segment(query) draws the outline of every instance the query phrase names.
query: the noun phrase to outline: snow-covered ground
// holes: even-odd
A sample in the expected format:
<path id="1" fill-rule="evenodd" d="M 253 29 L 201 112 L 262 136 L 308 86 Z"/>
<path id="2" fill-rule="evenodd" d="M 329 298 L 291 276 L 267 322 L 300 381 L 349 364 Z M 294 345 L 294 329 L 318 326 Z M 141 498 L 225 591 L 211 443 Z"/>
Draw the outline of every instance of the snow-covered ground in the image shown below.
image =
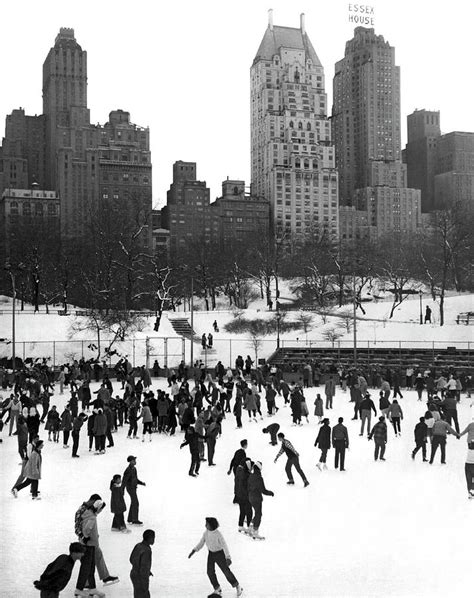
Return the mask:
<path id="1" fill-rule="evenodd" d="M 5 598 L 32 598 L 39 595 L 32 585 L 47 565 L 74 540 L 74 512 L 81 502 L 97 491 L 107 501 L 107 508 L 99 517 L 100 542 L 111 574 L 120 576 L 120 583 L 105 589 L 108 598 L 132 597 L 128 557 L 146 527 L 156 529 L 150 595 L 168 598 L 204 597 L 211 591 L 206 575 L 205 548 L 188 561 L 187 555 L 201 537 L 205 516 L 217 516 L 231 552 L 233 569 L 248 598 L 379 597 L 443 598 L 472 595 L 474 501 L 468 501 L 464 475 L 466 438 L 448 440 L 447 465 L 421 463 L 421 454 L 412 462 L 413 430 L 426 405 L 417 401 L 414 392 L 404 392 L 403 405 L 402 438 L 396 438 L 390 429 L 385 463 L 373 461 L 373 443 L 358 435 L 360 422 L 351 421 L 352 409 L 348 395 L 338 389 L 332 410 L 327 413 L 332 425 L 343 415 L 351 436 L 345 473 L 333 470 L 333 450 L 328 453 L 329 471 L 319 472 L 315 467 L 320 452 L 313 447 L 318 428 L 314 415 L 301 427 L 291 427 L 290 411 L 279 401 L 280 411 L 274 418 L 300 453 L 301 464 L 311 484 L 305 490 L 297 474 L 295 487 L 287 486 L 284 470 L 285 458 L 273 463 L 278 447 L 271 447 L 261 430 L 270 418 L 252 424 L 243 416 L 244 429 L 236 430 L 233 416 L 223 421 L 223 435 L 218 441 L 214 469 L 204 464 L 199 478 L 188 477 L 189 448 L 178 449 L 183 436 L 169 437 L 154 434 L 152 443 L 128 440 L 124 428 L 114 435 L 115 447 L 101 457 L 88 452 L 84 429 L 81 436 L 80 459 L 73 459 L 61 444 L 48 443 L 43 429 L 39 434 L 46 440 L 43 455 L 42 501 L 32 501 L 26 488 L 15 501 L 9 491 L 19 472 L 16 438 L 3 433 L 0 476 L 1 501 L 0 595 Z M 230 459 L 244 436 L 249 442 L 248 455 L 262 462 L 266 487 L 276 492 L 273 498 L 265 496 L 261 532 L 268 539 L 259 543 L 237 533 L 238 506 L 232 504 L 233 478 L 226 475 Z M 140 516 L 146 525 L 127 535 L 111 533 L 109 483 L 114 473 L 123 473 L 129 453 L 137 456 L 138 476 L 148 484 L 139 488 Z M 459 410 L 461 429 L 473 418 L 471 401 L 463 396 Z M 78 569 L 77 564 L 70 584 L 61 595 L 72 596 Z M 218 571 L 225 597 L 236 595 Z M 311 413 L 317 388 L 305 391 Z M 53 400 L 61 410 L 66 397 L 55 396 Z M 154 380 L 154 387 L 167 388 L 165 379 Z"/>
<path id="2" fill-rule="evenodd" d="M 473 344 L 473 327 L 455 324 L 457 315 L 462 312 L 474 311 L 474 296 L 469 294 L 447 296 L 445 307 L 445 326 L 439 327 L 439 306 L 426 295 L 423 296 L 423 314 L 427 304 L 432 308 L 432 325 L 419 325 L 419 296 L 407 298 L 395 311 L 394 316 L 390 320 L 391 300 L 363 303 L 366 315 L 357 312 L 357 338 L 359 346 L 389 347 L 400 346 L 445 348 L 452 345 L 466 349 Z M 92 332 L 71 333 L 71 327 L 78 318 L 74 316 L 59 316 L 54 309 L 49 315 L 41 311 L 35 314 L 31 312 L 31 306 L 26 306 L 30 311 L 17 314 L 16 323 L 17 355 L 21 357 L 48 357 L 56 364 L 82 357 L 89 358 L 97 354 L 88 347 L 90 343 L 97 343 Z M 145 318 L 145 327 L 131 338 L 114 346 L 121 354 L 126 355 L 135 366 L 143 365 L 146 360 L 146 337 L 150 338 L 149 365 L 157 358 L 161 365 L 175 366 L 183 359 L 190 361 L 190 341 L 185 341 L 175 333 L 171 324 L 172 318 L 185 317 L 190 321 L 190 312 L 166 312 L 161 320 L 159 334 L 153 331 L 154 317 Z M 225 325 L 236 317 L 235 311 L 227 309 L 225 301 L 220 298 L 217 311 L 202 311 L 202 301 L 196 300 L 196 310 L 194 314 L 194 329 L 197 335 L 212 332 L 214 337 L 214 350 L 210 353 L 203 352 L 200 343 L 194 343 L 193 357 L 214 366 L 219 358 L 225 364 L 234 364 L 237 355 L 250 355 L 255 360 L 255 350 L 248 334 L 231 334 L 224 329 Z M 351 309 L 351 305 L 347 305 L 334 311 L 325 324 L 320 316 L 313 314 L 313 321 L 307 334 L 301 331 L 281 334 L 281 346 L 288 346 L 310 344 L 314 346 L 331 346 L 330 342 L 324 339 L 324 332 L 337 327 L 341 335 L 337 342 L 343 347 L 353 347 L 353 330 L 344 330 L 344 324 L 338 314 Z M 11 339 L 11 299 L 0 296 L 0 334 L 0 338 Z M 251 308 L 242 312 L 245 318 L 273 318 L 275 313 L 266 310 L 264 300 L 252 301 Z M 268 358 L 276 348 L 275 335 L 259 338 L 258 357 Z M 11 345 L 0 343 L 0 357 L 11 355 Z M 287 281 L 282 281 L 282 297 L 292 297 Z M 287 316 L 288 321 L 297 320 L 300 312 L 290 311 Z M 214 333 L 212 325 L 216 319 L 220 332 Z"/>

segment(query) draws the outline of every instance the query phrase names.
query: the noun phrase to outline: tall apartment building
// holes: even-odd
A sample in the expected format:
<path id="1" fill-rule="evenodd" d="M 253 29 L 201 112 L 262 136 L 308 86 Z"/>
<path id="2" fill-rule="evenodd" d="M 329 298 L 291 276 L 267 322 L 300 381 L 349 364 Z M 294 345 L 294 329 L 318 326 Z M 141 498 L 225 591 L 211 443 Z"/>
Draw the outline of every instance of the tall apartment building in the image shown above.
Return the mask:
<path id="1" fill-rule="evenodd" d="M 474 132 L 452 132 L 442 135 L 440 128 L 440 112 L 417 110 L 407 117 L 408 141 L 403 155 L 407 166 L 408 180 L 409 185 L 421 190 L 422 206 L 423 214 L 458 204 L 474 209 Z"/>
<path id="2" fill-rule="evenodd" d="M 41 188 L 55 190 L 60 200 L 61 237 L 67 238 L 87 235 L 87 226 L 105 199 L 115 200 L 120 203 L 123 217 L 137 212 L 136 205 L 147 220 L 151 219 L 152 199 L 151 174 L 151 160 L 149 144 L 149 130 L 131 123 L 129 113 L 121 110 L 113 110 L 106 125 L 91 125 L 89 109 L 87 105 L 87 52 L 83 50 L 75 38 L 73 29 L 61 28 L 43 64 L 43 115 L 33 117 L 24 115 L 24 110 L 15 110 L 7 118 L 5 138 L 0 149 L 0 191 L 5 188 L 27 188 L 36 181 Z M 141 242 L 147 247 L 151 241 L 151 224 L 142 231 Z"/>
<path id="3" fill-rule="evenodd" d="M 338 176 L 335 166 L 334 148 L 331 141 L 331 130 L 328 114 L 323 67 L 306 32 L 304 14 L 300 18 L 300 28 L 292 28 L 273 25 L 273 13 L 269 10 L 269 23 L 250 69 L 251 87 L 251 193 L 258 198 L 262 198 L 270 203 L 272 224 L 276 234 L 288 233 L 297 238 L 301 238 L 311 230 L 325 230 L 335 237 L 338 233 L 338 211 L 339 201 Z"/>
<path id="4" fill-rule="evenodd" d="M 404 160 L 407 165 L 407 182 L 409 187 L 421 190 L 421 209 L 423 213 L 433 211 L 435 203 L 434 180 L 436 169 L 437 143 L 441 135 L 439 111 L 416 110 L 412 114 L 408 115 L 407 120 L 408 138 L 406 148 L 404 152 Z"/>
<path id="5" fill-rule="evenodd" d="M 371 28 L 357 27 L 354 31 L 354 38 L 346 43 L 344 58 L 336 63 L 333 85 L 334 92 L 332 120 L 336 152 L 336 162 L 339 173 L 341 205 L 355 207 L 354 213 L 347 210 L 340 214 L 344 221 L 341 233 L 354 237 L 368 235 L 375 237 L 391 232 L 409 233 L 421 226 L 421 207 L 420 190 L 407 187 L 407 167 L 401 160 L 400 105 L 400 69 L 395 64 L 395 49 Z M 348 219 L 354 216 L 354 225 L 348 225 Z M 360 225 L 360 231 L 355 230 Z"/>
<path id="6" fill-rule="evenodd" d="M 371 28 L 357 27 L 354 31 L 354 38 L 346 43 L 344 58 L 336 63 L 333 84 L 333 100 L 332 121 L 334 140 L 336 151 L 336 162 L 340 179 L 340 201 L 342 205 L 352 205 L 354 190 L 373 185 L 372 173 L 373 163 L 378 162 L 392 163 L 401 161 L 400 100 L 400 69 L 395 64 L 395 49 Z"/>

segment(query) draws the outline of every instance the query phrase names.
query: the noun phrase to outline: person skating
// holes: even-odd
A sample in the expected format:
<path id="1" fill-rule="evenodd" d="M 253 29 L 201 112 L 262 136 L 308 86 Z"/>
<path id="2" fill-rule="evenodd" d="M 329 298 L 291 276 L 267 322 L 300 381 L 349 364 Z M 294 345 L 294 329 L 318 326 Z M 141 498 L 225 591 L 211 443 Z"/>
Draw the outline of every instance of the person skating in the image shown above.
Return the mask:
<path id="1" fill-rule="evenodd" d="M 335 425 L 332 430 L 332 443 L 335 450 L 335 470 L 340 466 L 340 471 L 345 471 L 344 464 L 345 466 L 345 452 L 349 447 L 349 440 L 347 428 L 343 424 L 343 417 L 338 417 L 338 424 Z"/>
<path id="2" fill-rule="evenodd" d="M 78 458 L 79 456 L 77 453 L 79 445 L 80 431 L 84 422 L 87 421 L 88 417 L 85 413 L 81 412 L 77 417 L 75 417 L 72 423 L 72 431 L 71 433 L 73 442 L 72 449 L 72 458 Z"/>
<path id="3" fill-rule="evenodd" d="M 221 435 L 222 431 L 219 417 L 213 417 L 210 423 L 206 427 L 205 437 L 206 441 L 207 449 L 208 466 L 215 466 L 214 459 L 215 450 L 217 439 L 217 437 Z"/>
<path id="4" fill-rule="evenodd" d="M 446 464 L 446 450 L 447 434 L 452 434 L 458 438 L 460 437 L 456 432 L 445 420 L 445 416 L 442 414 L 440 419 L 434 422 L 432 429 L 432 437 L 431 454 L 429 463 L 433 464 L 434 459 L 438 446 L 440 447 L 441 455 L 441 464 Z"/>
<path id="5" fill-rule="evenodd" d="M 366 422 L 367 422 L 367 434 L 369 435 L 371 423 L 371 414 L 373 409 L 374 415 L 375 416 L 378 414 L 375 406 L 368 392 L 365 396 L 359 405 L 359 409 L 361 420 L 361 428 L 359 436 L 363 436 Z"/>
<path id="6" fill-rule="evenodd" d="M 465 466 L 465 472 L 468 494 L 469 499 L 474 499 L 474 440 L 468 442 L 468 449 L 466 457 Z"/>
<path id="7" fill-rule="evenodd" d="M 415 379 L 415 384 L 414 384 L 418 397 L 418 401 L 422 401 L 423 390 L 425 387 L 425 381 L 421 373 L 418 373 Z"/>
<path id="8" fill-rule="evenodd" d="M 258 461 L 253 466 L 248 479 L 248 495 L 249 501 L 253 510 L 253 517 L 248 532 L 251 536 L 257 539 L 263 539 L 263 537 L 259 535 L 259 529 L 262 517 L 262 511 L 263 495 L 274 496 L 273 491 L 266 489 L 262 476 L 262 463 Z"/>
<path id="9" fill-rule="evenodd" d="M 54 404 L 49 412 L 48 412 L 46 420 L 45 428 L 48 432 L 48 441 L 59 442 L 60 418 L 60 416 L 55 405 Z M 54 436 L 51 440 L 51 433 Z"/>
<path id="10" fill-rule="evenodd" d="M 369 442 L 373 437 L 375 445 L 374 456 L 374 460 L 377 461 L 379 457 L 381 461 L 385 461 L 384 455 L 386 447 L 387 439 L 387 427 L 384 416 L 380 416 L 378 422 L 374 426 L 368 436 Z"/>
<path id="11" fill-rule="evenodd" d="M 314 415 L 318 417 L 318 423 L 321 423 L 321 421 L 324 416 L 324 406 L 323 401 L 319 393 L 318 393 L 314 402 L 315 407 L 314 411 Z"/>
<path id="12" fill-rule="evenodd" d="M 142 422 L 143 426 L 142 435 L 142 442 L 145 442 L 145 437 L 148 432 L 149 438 L 149 442 L 153 441 L 152 440 L 152 429 L 153 419 L 151 411 L 147 400 L 145 400 L 142 405 Z"/>
<path id="13" fill-rule="evenodd" d="M 97 408 L 93 428 L 93 433 L 95 441 L 95 455 L 105 454 L 105 446 L 107 426 L 107 420 L 102 408 Z"/>
<path id="14" fill-rule="evenodd" d="M 389 398 L 384 391 L 380 390 L 379 395 L 379 408 L 382 414 L 387 418 L 388 418 L 388 412 L 390 408 L 391 404 L 391 403 Z"/>
<path id="15" fill-rule="evenodd" d="M 146 486 L 145 482 L 140 481 L 137 476 L 136 463 L 137 458 L 134 456 L 128 456 L 127 461 L 129 464 L 125 470 L 122 479 L 122 490 L 126 489 L 131 499 L 127 520 L 129 524 L 136 525 L 144 525 L 139 519 L 139 503 L 137 495 L 137 486 L 140 485 Z"/>
<path id="16" fill-rule="evenodd" d="M 326 405 L 325 406 L 326 409 L 332 409 L 333 407 L 333 399 L 335 395 L 336 387 L 334 379 L 331 375 L 330 375 L 325 384 Z"/>
<path id="17" fill-rule="evenodd" d="M 17 499 L 18 491 L 30 485 L 31 485 L 32 500 L 41 500 L 38 490 L 38 485 L 41 478 L 42 460 L 41 452 L 44 445 L 42 440 L 37 439 L 36 441 L 33 441 L 31 453 L 25 463 L 22 471 L 25 481 L 18 483 L 12 488 L 12 492 L 15 498 Z"/>
<path id="18" fill-rule="evenodd" d="M 234 500 L 239 506 L 238 532 L 248 532 L 252 518 L 252 507 L 249 500 L 248 481 L 253 465 L 252 459 L 246 459 L 244 462 L 240 463 L 236 469 L 234 485 Z M 244 527 L 244 521 L 247 525 L 247 528 Z"/>
<path id="19" fill-rule="evenodd" d="M 285 437 L 284 433 L 280 432 L 277 437 L 281 443 L 281 448 L 274 461 L 274 464 L 284 452 L 287 457 L 287 462 L 285 469 L 288 479 L 288 484 L 293 485 L 294 483 L 292 472 L 293 465 L 300 475 L 304 483 L 304 487 L 308 487 L 309 483 L 299 463 L 299 454 L 290 442 Z"/>
<path id="20" fill-rule="evenodd" d="M 412 453 L 412 459 L 414 460 L 417 452 L 421 449 L 422 453 L 423 461 L 426 462 L 426 446 L 428 434 L 428 427 L 425 421 L 425 417 L 420 417 L 418 422 L 414 429 L 415 447 Z"/>
<path id="21" fill-rule="evenodd" d="M 317 464 L 318 469 L 322 472 L 322 468 L 327 469 L 326 460 L 328 451 L 331 447 L 331 429 L 328 418 L 324 418 L 320 429 L 317 437 L 315 441 L 314 446 L 319 448 L 321 451 L 319 462 Z"/>
<path id="22" fill-rule="evenodd" d="M 40 590 L 40 598 L 58 598 L 62 590 L 67 586 L 72 574 L 75 562 L 83 558 L 85 551 L 85 546 L 78 542 L 74 542 L 69 545 L 69 554 L 62 554 L 49 564 L 41 575 L 39 580 L 34 581 L 33 584 L 37 590 Z"/>
<path id="23" fill-rule="evenodd" d="M 95 596 L 102 597 L 106 595 L 95 588 L 95 579 L 94 572 L 97 567 L 97 572 L 104 585 L 110 585 L 119 582 L 118 577 L 109 574 L 99 543 L 99 537 L 97 521 L 97 517 L 103 510 L 106 504 L 101 499 L 97 499 L 96 501 L 82 512 L 81 520 L 82 526 L 82 541 L 87 548 L 84 558 L 93 556 L 93 565 L 90 566 L 88 579 L 86 580 L 89 587 L 88 591 L 90 596 Z M 85 584 L 83 588 L 79 588 L 79 579 L 76 591 L 76 595 L 82 596 L 82 594 L 77 594 L 77 590 L 84 590 Z"/>
<path id="24" fill-rule="evenodd" d="M 180 449 L 188 444 L 191 456 L 191 463 L 189 471 L 189 476 L 194 477 L 198 476 L 200 467 L 199 444 L 199 440 L 206 437 L 198 434 L 192 425 L 189 425 L 185 434 L 185 440 L 180 444 Z"/>
<path id="25" fill-rule="evenodd" d="M 122 479 L 119 474 L 115 474 L 112 479 L 110 485 L 111 497 L 111 501 L 110 505 L 111 511 L 114 515 L 111 530 L 115 532 L 130 533 L 131 531 L 125 526 L 124 513 L 126 510 L 126 506 L 122 486 Z"/>
<path id="26" fill-rule="evenodd" d="M 263 433 L 267 433 L 270 434 L 270 443 L 273 447 L 277 445 L 277 434 L 281 426 L 277 423 L 273 423 L 262 429 Z"/>
<path id="27" fill-rule="evenodd" d="M 236 450 L 232 459 L 229 465 L 229 468 L 227 474 L 230 475 L 233 471 L 234 477 L 238 466 L 244 463 L 246 459 L 246 450 L 248 446 L 248 442 L 247 439 L 243 439 L 240 443 L 240 448 Z"/>
<path id="28" fill-rule="evenodd" d="M 216 518 L 212 517 L 206 517 L 205 522 L 205 531 L 201 539 L 188 556 L 189 559 L 205 545 L 208 549 L 207 570 L 207 574 L 213 587 L 214 595 L 222 595 L 222 591 L 215 572 L 215 565 L 217 564 L 230 584 L 236 589 L 238 597 L 242 595 L 243 590 L 236 578 L 229 567 L 232 563 L 228 548 L 224 538 L 220 531 L 218 530 L 219 524 Z"/>
<path id="29" fill-rule="evenodd" d="M 148 529 L 143 532 L 142 541 L 135 545 L 130 555 L 129 560 L 132 566 L 130 574 L 130 578 L 132 582 L 134 593 L 134 598 L 150 598 L 149 585 L 150 576 L 154 576 L 151 571 L 152 561 L 152 552 L 151 547 L 155 542 L 155 531 Z"/>
<path id="30" fill-rule="evenodd" d="M 70 433 L 72 429 L 72 417 L 69 405 L 66 405 L 62 414 L 61 413 L 61 418 L 60 427 L 63 432 L 63 448 L 69 448 L 68 442 Z"/>
<path id="31" fill-rule="evenodd" d="M 401 436 L 401 428 L 400 421 L 403 420 L 403 412 L 400 405 L 396 399 L 394 399 L 388 411 L 388 416 L 391 422 L 395 432 L 395 436 Z"/>

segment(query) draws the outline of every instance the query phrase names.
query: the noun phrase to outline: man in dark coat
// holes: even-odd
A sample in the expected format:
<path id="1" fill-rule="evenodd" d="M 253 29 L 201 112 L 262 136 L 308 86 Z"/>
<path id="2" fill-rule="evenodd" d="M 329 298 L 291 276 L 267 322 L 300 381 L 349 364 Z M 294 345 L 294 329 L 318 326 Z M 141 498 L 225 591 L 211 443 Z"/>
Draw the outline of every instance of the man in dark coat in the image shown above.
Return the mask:
<path id="1" fill-rule="evenodd" d="M 228 471 L 228 476 L 232 472 L 236 474 L 237 467 L 245 462 L 246 458 L 246 450 L 248 446 L 248 441 L 245 439 L 240 442 L 240 448 L 235 452 L 233 457 L 230 463 Z"/>
<path id="2" fill-rule="evenodd" d="M 188 445 L 190 450 L 191 456 L 191 463 L 189 471 L 189 476 L 194 477 L 198 476 L 200 467 L 199 444 L 199 439 L 203 439 L 206 437 L 196 432 L 193 425 L 189 425 L 187 429 L 185 434 L 185 438 L 184 442 L 180 445 L 180 449 L 187 445 Z"/>
<path id="3" fill-rule="evenodd" d="M 335 450 L 335 468 L 338 469 L 340 463 L 340 470 L 345 472 L 344 464 L 345 456 L 345 452 L 349 447 L 349 440 L 347 428 L 343 424 L 343 418 L 339 416 L 338 420 L 338 424 L 335 425 L 332 430 L 332 443 Z"/>
<path id="4" fill-rule="evenodd" d="M 387 427 L 384 416 L 379 416 L 379 422 L 376 423 L 370 433 L 368 438 L 370 441 L 373 437 L 375 443 L 374 460 L 377 461 L 380 453 L 380 460 L 385 461 L 384 457 L 387 440 Z"/>
<path id="5" fill-rule="evenodd" d="M 134 598 L 150 598 L 149 585 L 149 579 L 152 574 L 151 570 L 152 560 L 152 552 L 151 547 L 155 541 L 155 531 L 148 529 L 143 534 L 143 540 L 134 547 L 129 559 L 132 566 L 130 577 L 133 585 L 134 593 Z"/>
<path id="6" fill-rule="evenodd" d="M 279 457 L 284 453 L 287 455 L 287 463 L 285 469 L 288 479 L 288 484 L 293 485 L 294 483 L 292 472 L 293 465 L 300 475 L 304 483 L 304 487 L 308 487 L 309 483 L 299 463 L 299 454 L 291 443 L 291 442 L 286 439 L 284 434 L 280 432 L 277 437 L 281 442 L 281 448 L 274 461 L 276 463 Z"/>
<path id="7" fill-rule="evenodd" d="M 34 585 L 36 589 L 40 590 L 40 598 L 58 598 L 60 593 L 67 585 L 71 577 L 75 561 L 81 560 L 84 555 L 86 549 L 84 545 L 78 542 L 72 542 L 69 547 L 69 555 L 62 554 L 49 564 L 41 576 L 39 580 L 35 581 Z"/>
<path id="8" fill-rule="evenodd" d="M 137 495 L 137 485 L 141 485 L 145 486 L 146 484 L 138 479 L 136 467 L 136 456 L 129 456 L 127 459 L 129 465 L 124 471 L 122 478 L 122 490 L 126 489 L 130 497 L 131 501 L 127 519 L 128 523 L 135 525 L 144 525 L 139 519 L 139 503 Z"/>
<path id="9" fill-rule="evenodd" d="M 361 420 L 361 430 L 359 435 L 363 437 L 366 420 L 367 422 L 367 435 L 370 431 L 371 419 L 371 413 L 373 409 L 375 417 L 377 414 L 376 408 L 371 398 L 369 393 L 367 393 L 364 398 L 359 405 L 359 409 Z"/>
<path id="10" fill-rule="evenodd" d="M 273 423 L 262 429 L 263 433 L 269 433 L 271 439 L 270 444 L 274 446 L 278 445 L 277 444 L 277 434 L 281 426 L 277 423 Z"/>
<path id="11" fill-rule="evenodd" d="M 235 472 L 235 478 L 234 489 L 235 501 L 239 506 L 239 510 L 238 531 L 241 532 L 245 531 L 244 524 L 245 520 L 247 524 L 247 528 L 249 528 L 252 518 L 252 507 L 249 500 L 248 481 L 251 469 L 252 469 L 253 463 L 250 459 L 247 459 L 238 465 Z"/>

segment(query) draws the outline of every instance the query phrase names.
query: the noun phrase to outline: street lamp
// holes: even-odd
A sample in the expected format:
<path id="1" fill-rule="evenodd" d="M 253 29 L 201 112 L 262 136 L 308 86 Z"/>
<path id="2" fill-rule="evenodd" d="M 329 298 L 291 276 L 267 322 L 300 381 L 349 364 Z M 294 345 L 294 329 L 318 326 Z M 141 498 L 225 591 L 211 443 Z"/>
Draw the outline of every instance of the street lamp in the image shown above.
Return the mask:
<path id="1" fill-rule="evenodd" d="M 8 259 L 5 265 L 5 269 L 9 274 L 11 279 L 12 289 L 12 363 L 13 375 L 15 374 L 16 368 L 16 287 L 15 274 L 12 269 L 10 262 L 9 263 Z"/>
<path id="2" fill-rule="evenodd" d="M 419 290 L 420 311 L 419 315 L 420 319 L 420 325 L 424 324 L 423 323 L 423 319 L 422 304 L 422 297 L 423 293 L 422 290 Z"/>

